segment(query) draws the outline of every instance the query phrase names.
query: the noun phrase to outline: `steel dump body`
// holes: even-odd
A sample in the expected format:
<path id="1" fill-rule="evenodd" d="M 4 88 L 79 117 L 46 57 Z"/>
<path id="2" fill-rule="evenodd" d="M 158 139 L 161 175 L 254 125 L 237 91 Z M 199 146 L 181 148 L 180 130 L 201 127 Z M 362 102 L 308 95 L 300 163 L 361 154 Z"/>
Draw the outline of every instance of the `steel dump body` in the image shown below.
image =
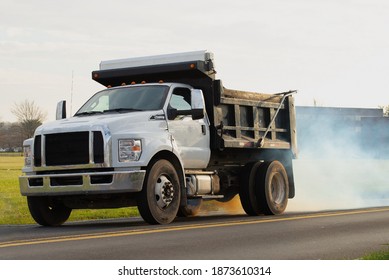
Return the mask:
<path id="1" fill-rule="evenodd" d="M 224 87 L 221 97 L 220 104 L 214 107 L 214 122 L 221 131 L 223 142 L 221 147 L 242 148 L 284 149 L 291 149 L 295 155 L 296 148 L 295 119 L 294 101 L 290 95 L 284 99 L 282 94 L 274 95 L 256 93 L 225 89 Z M 260 143 L 263 138 L 265 138 L 262 146 Z M 290 94 L 290 91 L 283 94 Z"/>

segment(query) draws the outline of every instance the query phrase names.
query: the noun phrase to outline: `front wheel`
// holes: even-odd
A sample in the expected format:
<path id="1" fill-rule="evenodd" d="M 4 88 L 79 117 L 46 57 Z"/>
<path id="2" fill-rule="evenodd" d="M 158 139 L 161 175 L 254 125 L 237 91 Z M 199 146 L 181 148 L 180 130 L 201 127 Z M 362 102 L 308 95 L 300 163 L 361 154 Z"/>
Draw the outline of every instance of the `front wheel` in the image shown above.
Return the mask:
<path id="1" fill-rule="evenodd" d="M 138 209 L 143 219 L 150 224 L 167 224 L 172 222 L 176 217 L 180 204 L 180 188 L 179 179 L 176 171 L 172 164 L 169 161 L 161 159 L 151 164 L 147 170 L 143 187 L 137 198 Z"/>
<path id="2" fill-rule="evenodd" d="M 71 213 L 72 209 L 65 206 L 60 202 L 55 200 L 54 198 L 46 197 L 27 197 L 28 207 L 31 215 L 36 222 L 41 225 L 46 226 L 58 226 L 64 223 L 69 217 Z"/>

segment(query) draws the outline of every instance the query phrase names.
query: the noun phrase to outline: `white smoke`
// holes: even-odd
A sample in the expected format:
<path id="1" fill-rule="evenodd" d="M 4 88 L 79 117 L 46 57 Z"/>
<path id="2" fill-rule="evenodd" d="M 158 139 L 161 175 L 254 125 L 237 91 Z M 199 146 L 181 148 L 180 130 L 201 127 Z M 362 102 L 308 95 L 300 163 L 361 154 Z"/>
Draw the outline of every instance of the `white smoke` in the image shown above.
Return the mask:
<path id="1" fill-rule="evenodd" d="M 336 209 L 348 209 L 378 206 L 389 206 L 389 160 L 359 159 L 338 159 L 327 160 L 295 160 L 293 165 L 295 178 L 296 192 L 296 198 L 289 200 L 288 211 L 312 211 Z"/>
<path id="2" fill-rule="evenodd" d="M 342 116 L 329 114 L 308 118 L 300 118 L 298 125 L 298 138 L 301 134 L 299 159 L 294 160 L 293 165 L 295 179 L 296 195 L 294 199 L 289 200 L 288 211 L 316 211 L 321 210 L 344 209 L 385 206 L 389 206 L 389 164 L 388 155 L 382 155 L 389 143 L 380 143 L 368 140 L 375 135 L 367 134 L 363 127 L 363 117 L 355 115 Z M 385 120 L 384 122 L 379 122 L 380 127 L 376 124 L 373 131 L 389 131 L 389 122 Z M 371 155 L 379 155 L 379 159 Z M 358 114 L 364 111 L 359 109 Z"/>

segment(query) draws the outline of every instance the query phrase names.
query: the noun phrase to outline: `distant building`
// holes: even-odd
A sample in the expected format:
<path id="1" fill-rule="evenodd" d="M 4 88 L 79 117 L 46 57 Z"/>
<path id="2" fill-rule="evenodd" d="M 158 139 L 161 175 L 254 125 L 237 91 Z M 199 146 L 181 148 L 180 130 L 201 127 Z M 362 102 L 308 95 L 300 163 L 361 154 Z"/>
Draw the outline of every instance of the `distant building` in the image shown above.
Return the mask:
<path id="1" fill-rule="evenodd" d="M 296 106 L 297 132 L 297 137 L 300 157 L 305 158 L 389 158 L 389 118 L 383 116 L 383 109 L 350 108 L 322 107 Z"/>

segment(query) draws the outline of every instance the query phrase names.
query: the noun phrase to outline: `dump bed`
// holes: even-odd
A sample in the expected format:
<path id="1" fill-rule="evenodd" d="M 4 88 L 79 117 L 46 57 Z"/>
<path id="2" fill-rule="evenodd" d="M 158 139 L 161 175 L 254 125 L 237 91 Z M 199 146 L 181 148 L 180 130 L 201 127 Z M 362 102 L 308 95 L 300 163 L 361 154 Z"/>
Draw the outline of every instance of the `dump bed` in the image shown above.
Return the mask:
<path id="1" fill-rule="evenodd" d="M 222 140 L 221 145 L 225 148 L 252 148 L 275 149 L 292 149 L 294 156 L 296 153 L 296 137 L 294 100 L 292 95 L 295 91 L 290 91 L 277 94 L 269 94 L 249 92 L 234 90 L 223 88 L 220 99 L 220 103 L 214 107 L 214 123 Z"/>
<path id="2" fill-rule="evenodd" d="M 231 148 L 264 149 L 272 149 L 291 150 L 293 155 L 296 156 L 296 129 L 294 101 L 292 95 L 293 91 L 276 94 L 268 94 L 225 89 L 220 80 L 215 79 L 215 73 L 213 55 L 205 51 L 187 53 L 108 61 L 103 61 L 100 65 L 100 70 L 92 71 L 92 79 L 108 87 L 147 82 L 172 82 L 188 84 L 203 91 L 208 116 L 210 120 L 211 140 L 211 149 L 220 150 Z"/>

